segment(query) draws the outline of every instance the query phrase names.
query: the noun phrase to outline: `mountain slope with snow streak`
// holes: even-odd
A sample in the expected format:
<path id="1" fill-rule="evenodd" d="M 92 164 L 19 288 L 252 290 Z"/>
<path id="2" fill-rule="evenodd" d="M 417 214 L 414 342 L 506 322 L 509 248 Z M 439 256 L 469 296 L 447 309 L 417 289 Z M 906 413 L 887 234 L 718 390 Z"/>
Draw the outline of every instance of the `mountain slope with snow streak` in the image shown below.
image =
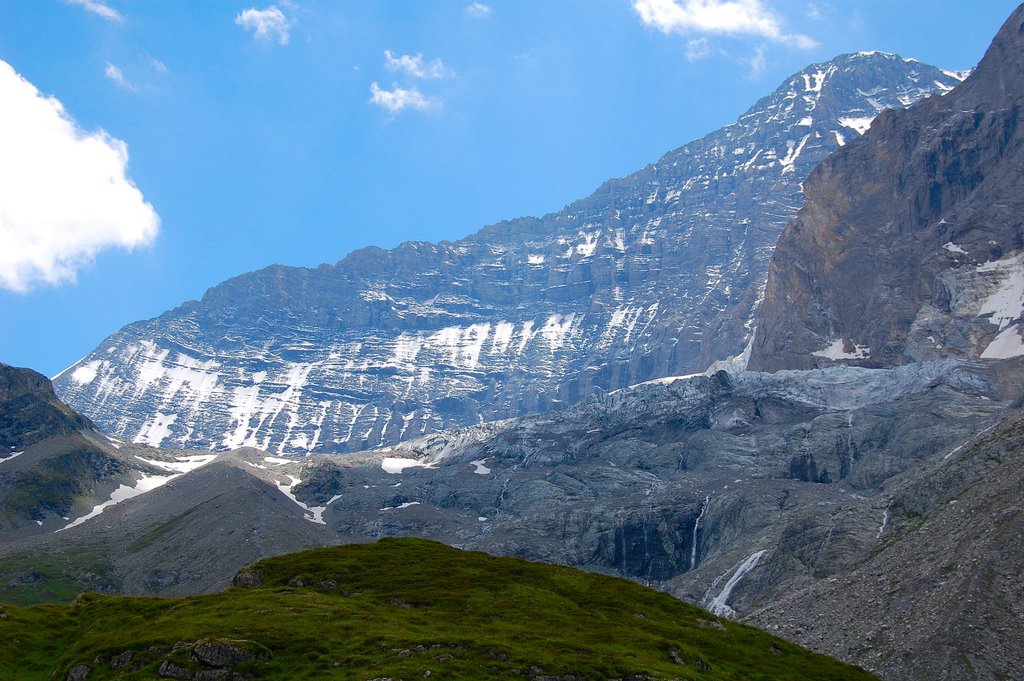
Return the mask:
<path id="1" fill-rule="evenodd" d="M 230 449 L 247 445 L 282 454 L 352 451 L 386 445 L 439 430 L 537 412 L 574 403 L 597 390 L 609 391 L 656 378 L 694 373 L 742 351 L 748 343 L 776 238 L 802 203 L 801 182 L 827 154 L 856 138 L 875 114 L 954 87 L 960 77 L 914 61 L 880 53 L 860 53 L 814 65 L 791 77 L 734 123 L 671 152 L 637 173 L 607 182 L 590 196 L 548 216 L 501 222 L 455 243 L 408 242 L 388 251 L 371 247 L 352 253 L 337 264 L 308 269 L 277 266 L 236 277 L 160 317 L 124 327 L 54 381 L 61 395 L 113 435 L 155 446 Z"/>

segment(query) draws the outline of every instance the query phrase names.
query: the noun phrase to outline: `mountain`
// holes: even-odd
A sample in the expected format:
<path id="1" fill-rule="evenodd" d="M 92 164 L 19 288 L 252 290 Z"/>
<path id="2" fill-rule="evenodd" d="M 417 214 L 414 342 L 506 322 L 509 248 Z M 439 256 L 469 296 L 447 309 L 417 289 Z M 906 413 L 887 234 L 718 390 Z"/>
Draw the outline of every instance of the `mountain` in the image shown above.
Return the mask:
<path id="1" fill-rule="evenodd" d="M 568 409 L 417 438 L 390 449 L 288 460 L 248 448 L 220 455 L 211 463 L 147 493 L 108 508 L 100 518 L 57 534 L 42 534 L 0 548 L 0 582 L 21 583 L 34 572 L 43 575 L 33 587 L 73 593 L 75 572 L 60 569 L 83 555 L 94 561 L 87 572 L 106 574 L 112 591 L 140 594 L 178 595 L 222 589 L 233 572 L 257 558 L 315 545 L 372 540 L 382 536 L 423 536 L 466 548 L 565 564 L 635 579 L 739 617 L 822 576 L 843 572 L 874 554 L 881 542 L 879 531 L 891 502 L 886 488 L 897 476 L 930 469 L 944 454 L 973 440 L 975 433 L 999 422 L 1024 396 L 1024 359 L 994 363 L 941 361 L 883 370 L 837 367 L 822 372 L 726 373 L 659 381 L 592 398 Z M 757 562 L 741 573 L 737 569 L 757 553 Z"/>
<path id="2" fill-rule="evenodd" d="M 102 433 L 85 417 L 71 409 L 57 398 L 48 379 L 32 370 L 16 368 L 0 363 L 0 539 L 34 533 L 53 526 L 82 506 L 107 495 L 122 483 L 131 482 L 132 468 Z"/>
<path id="3" fill-rule="evenodd" d="M 237 587 L 215 595 L 171 600 L 86 596 L 69 606 L 34 608 L 0 607 L 0 627 L 6 643 L 0 651 L 0 675 L 6 678 L 72 681 L 156 677 L 198 681 L 208 679 L 326 679 L 443 678 L 447 679 L 528 678 L 540 681 L 598 679 L 745 679 L 866 681 L 876 677 L 746 626 L 730 622 L 639 585 L 564 568 L 460 551 L 427 541 L 406 539 L 295 554 L 260 562 L 236 576 Z"/>
<path id="4" fill-rule="evenodd" d="M 277 453 L 342 452 L 387 445 L 423 434 L 570 405 L 598 390 L 608 391 L 658 377 L 692 373 L 741 352 L 748 343 L 775 241 L 802 203 L 801 182 L 831 152 L 857 137 L 880 111 L 909 104 L 957 85 L 963 76 L 885 53 L 844 55 L 793 75 L 734 123 L 674 151 L 635 174 L 605 183 L 589 197 L 547 216 L 497 223 L 455 243 L 409 242 L 389 251 L 370 247 L 353 253 L 338 263 L 310 269 L 277 266 L 236 277 L 160 317 L 126 326 L 54 381 L 61 396 L 113 435 L 145 444 L 225 450 L 248 445 Z"/>
<path id="5" fill-rule="evenodd" d="M 412 535 L 496 554 L 560 563 L 633 579 L 704 606 L 720 617 L 744 619 L 897 680 L 928 678 L 1014 679 L 1024 658 L 1020 545 L 1023 449 L 1024 359 L 1012 341 L 1019 328 L 1020 224 L 1000 211 L 1020 198 L 1015 146 L 1024 6 L 1011 16 L 976 71 L 948 94 L 878 118 L 865 136 L 838 149 L 807 182 L 807 205 L 788 227 L 772 260 L 764 306 L 751 349 L 750 364 L 775 373 L 740 370 L 739 362 L 720 364 L 699 375 L 668 376 L 584 396 L 562 409 L 423 434 L 371 451 L 284 458 L 248 447 L 212 456 L 200 467 L 130 499 L 114 499 L 99 518 L 76 517 L 61 533 L 40 531 L 0 546 L 0 598 L 67 601 L 84 588 L 164 596 L 215 592 L 252 558 L 318 544 L 363 542 L 393 535 Z M 276 308 L 250 302 L 288 301 L 293 325 L 339 271 L 349 271 L 360 257 L 364 283 L 375 270 L 422 264 L 391 253 L 355 254 L 332 269 L 273 271 L 281 280 L 246 299 L 243 292 L 261 273 L 230 281 L 201 302 L 133 328 L 136 334 L 174 318 L 198 335 L 201 315 L 263 316 L 267 334 Z M 146 386 L 167 386 L 169 406 L 203 387 L 196 407 L 212 413 L 223 388 L 220 368 L 191 363 L 148 340 L 138 399 L 146 400 Z M 113 365 L 121 346 L 111 345 L 61 378 L 78 389 L 106 385 L 105 400 L 121 399 L 103 361 Z M 308 373 L 262 418 L 244 427 L 268 433 L 306 397 Z M 270 582 L 275 589 L 319 587 L 311 566 Z M 922 319 L 947 334 L 926 354 L 914 339 Z M 931 221 L 943 205 L 946 223 L 975 216 L 939 244 Z M 173 441 L 178 417 L 166 405 L 152 438 Z M 317 350 L 311 324 L 309 346 L 290 339 L 293 363 Z M 173 453 L 122 443 L 140 461 Z M 241 343 L 240 326 L 221 326 L 221 346 Z M 426 360 L 427 341 L 388 377 Z M 73 666 L 121 653 L 112 649 L 61 662 Z M 270 369 L 248 394 L 257 412 Z M 187 633 L 180 650 L 195 651 L 200 633 Z M 327 431 L 331 401 L 323 394 L 321 430 Z M 410 270 L 393 282 L 436 275 Z M 259 576 L 245 572 L 239 584 L 259 583 Z M 662 272 L 643 295 L 660 291 Z"/>
<path id="6" fill-rule="evenodd" d="M 0 363 L 0 542 L 69 529 L 101 513 L 110 506 L 153 489 L 212 460 L 216 456 L 206 452 L 189 454 L 178 451 L 168 452 L 107 437 L 89 420 L 58 399 L 48 379 L 32 370 L 13 367 Z"/>
<path id="7" fill-rule="evenodd" d="M 1019 9 L 1010 17 L 969 79 L 942 98 L 932 98 L 906 111 L 892 111 L 878 117 L 865 135 L 825 160 L 805 182 L 806 204 L 782 235 L 772 259 L 765 298 L 749 365 L 753 370 L 803 369 L 841 363 L 881 367 L 940 356 L 1002 358 L 1024 355 L 1024 133 L 1022 99 L 1024 91 L 1024 17 Z"/>
<path id="8" fill-rule="evenodd" d="M 999 368 L 1024 356 L 1021 319 L 1024 306 L 1024 134 L 1019 123 L 1024 112 L 1024 9 L 1022 5 L 1007 20 L 971 77 L 944 97 L 880 116 L 864 136 L 827 159 L 806 182 L 806 205 L 783 234 L 772 260 L 766 295 L 750 361 L 751 368 L 774 370 L 839 364 L 889 366 L 936 356 L 982 359 Z M 1019 399 L 1000 423 L 979 432 L 976 443 L 953 449 L 920 474 L 891 481 L 889 511 L 894 520 L 876 553 L 853 569 L 786 595 L 752 616 L 752 620 L 804 643 L 867 666 L 891 679 L 996 679 L 1017 677 L 1024 652 L 1024 610 L 1022 599 L 1024 432 Z"/>

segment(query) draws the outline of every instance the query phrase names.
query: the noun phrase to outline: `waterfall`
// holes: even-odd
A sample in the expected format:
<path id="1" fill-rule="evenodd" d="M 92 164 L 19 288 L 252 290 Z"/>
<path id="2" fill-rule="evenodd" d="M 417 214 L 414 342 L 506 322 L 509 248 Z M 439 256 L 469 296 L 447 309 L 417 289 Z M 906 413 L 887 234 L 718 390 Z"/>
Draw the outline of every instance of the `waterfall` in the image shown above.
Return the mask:
<path id="1" fill-rule="evenodd" d="M 697 545 L 699 524 L 706 511 L 709 504 L 709 495 L 706 496 L 700 512 L 695 521 L 693 533 L 689 570 L 693 570 L 696 566 Z"/>

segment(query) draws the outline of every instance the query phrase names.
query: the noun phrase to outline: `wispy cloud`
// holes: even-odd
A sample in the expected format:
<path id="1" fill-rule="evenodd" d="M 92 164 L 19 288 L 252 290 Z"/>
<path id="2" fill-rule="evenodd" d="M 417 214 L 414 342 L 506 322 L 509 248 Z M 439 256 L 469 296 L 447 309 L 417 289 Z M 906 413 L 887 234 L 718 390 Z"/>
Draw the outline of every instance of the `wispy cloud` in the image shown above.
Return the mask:
<path id="1" fill-rule="evenodd" d="M 475 18 L 482 18 L 491 14 L 492 8 L 484 3 L 478 2 L 474 2 L 464 8 L 464 12 L 468 15 Z"/>
<path id="2" fill-rule="evenodd" d="M 437 79 L 452 76 L 453 72 L 446 68 L 441 59 L 437 58 L 429 62 L 425 62 L 422 53 L 414 55 L 401 55 L 397 56 L 390 50 L 385 50 L 385 67 L 390 71 L 404 73 L 415 78 L 426 79 Z"/>
<path id="3" fill-rule="evenodd" d="M 749 58 L 744 60 L 750 67 L 750 74 L 751 78 L 759 76 L 764 72 L 766 67 L 765 49 L 762 45 L 756 49 L 754 54 Z"/>
<path id="4" fill-rule="evenodd" d="M 119 22 L 124 22 L 124 16 L 116 10 L 99 0 L 64 0 L 69 4 L 80 6 L 90 12 L 110 21 Z"/>
<path id="5" fill-rule="evenodd" d="M 133 91 L 137 91 L 135 87 L 124 75 L 121 69 L 115 65 L 109 62 L 107 62 L 104 73 L 106 77 L 120 87 L 126 89 Z"/>
<path id="6" fill-rule="evenodd" d="M 90 133 L 81 130 L 56 98 L 43 95 L 4 61 L 0 62 L 0 147 L 5 151 L 0 156 L 0 287 L 21 293 L 41 285 L 55 285 L 75 281 L 78 270 L 92 262 L 98 252 L 112 248 L 134 249 L 150 244 L 159 232 L 160 218 L 127 175 L 128 145 L 101 130 Z"/>
<path id="7" fill-rule="evenodd" d="M 290 32 L 295 23 L 294 19 L 290 18 L 274 4 L 264 9 L 249 8 L 244 10 L 235 17 L 235 23 L 244 29 L 253 31 L 255 39 L 267 41 L 276 40 L 281 45 L 287 45 L 290 39 Z"/>
<path id="8" fill-rule="evenodd" d="M 407 108 L 418 110 L 429 110 L 439 108 L 441 104 L 438 100 L 424 96 L 415 86 L 407 89 L 394 84 L 391 90 L 383 90 L 376 81 L 371 84 L 371 94 L 370 103 L 380 106 L 393 115 Z"/>
<path id="9" fill-rule="evenodd" d="M 687 51 L 686 56 L 688 61 L 693 62 L 699 61 L 708 57 L 711 53 L 711 48 L 710 41 L 706 38 L 700 38 L 698 39 L 692 39 L 687 42 Z"/>
<path id="10" fill-rule="evenodd" d="M 151 67 L 158 73 L 165 74 L 169 72 L 169 70 L 165 63 L 153 57 L 149 57 L 149 62 Z"/>
<path id="11" fill-rule="evenodd" d="M 760 0 L 633 0 L 633 7 L 644 24 L 666 33 L 697 33 L 756 36 L 803 49 L 814 48 L 818 43 L 807 35 L 784 33 L 780 17 Z"/>

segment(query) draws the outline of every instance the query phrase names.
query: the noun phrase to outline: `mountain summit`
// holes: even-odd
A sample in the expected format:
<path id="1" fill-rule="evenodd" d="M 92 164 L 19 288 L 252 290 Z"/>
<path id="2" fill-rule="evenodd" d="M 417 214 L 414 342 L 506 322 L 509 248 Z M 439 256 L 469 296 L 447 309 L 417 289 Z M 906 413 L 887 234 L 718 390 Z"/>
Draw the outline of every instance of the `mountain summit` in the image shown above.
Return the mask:
<path id="1" fill-rule="evenodd" d="M 776 239 L 803 202 L 802 180 L 831 152 L 858 137 L 881 110 L 899 108 L 958 85 L 962 75 L 878 52 L 845 55 L 796 73 L 734 123 L 671 152 L 637 173 L 607 182 L 589 197 L 548 216 L 497 223 L 455 243 L 409 242 L 388 251 L 369 247 L 316 270 L 277 266 L 236 277 L 160 317 L 126 326 L 54 381 L 60 395 L 112 434 L 155 446 L 227 449 L 248 445 L 280 453 L 341 452 L 385 445 L 433 431 L 530 413 L 573 403 L 598 389 L 612 390 L 659 377 L 692 373 L 741 352 L 748 343 Z"/>
<path id="2" fill-rule="evenodd" d="M 753 370 L 804 369 L 843 363 L 881 367 L 938 357 L 1001 359 L 1024 355 L 1024 192 L 1024 129 L 1021 125 L 1024 60 L 1024 8 L 1019 8 L 1006 22 L 972 76 L 946 96 L 879 117 L 865 136 L 824 161 L 806 182 L 806 204 L 781 237 L 772 262 L 764 306 L 750 364 Z"/>

